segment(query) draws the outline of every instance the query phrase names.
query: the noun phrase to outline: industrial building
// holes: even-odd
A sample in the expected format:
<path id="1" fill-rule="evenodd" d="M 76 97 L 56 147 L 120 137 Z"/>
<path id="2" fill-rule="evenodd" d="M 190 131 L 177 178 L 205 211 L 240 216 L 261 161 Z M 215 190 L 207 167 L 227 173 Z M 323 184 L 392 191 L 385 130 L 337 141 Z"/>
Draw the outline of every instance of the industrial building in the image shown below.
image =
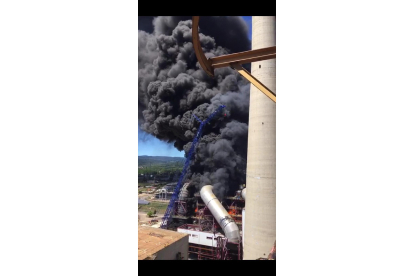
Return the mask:
<path id="1" fill-rule="evenodd" d="M 177 184 L 176 182 L 174 182 L 166 184 L 163 188 L 167 190 L 167 192 L 173 192 L 175 187 Z"/>
<path id="2" fill-rule="evenodd" d="M 169 192 L 167 189 L 163 188 L 161 189 L 159 189 L 155 191 L 154 195 L 156 199 L 161 199 L 166 200 L 171 199 L 171 198 L 173 194 L 173 192 Z"/>
<path id="3" fill-rule="evenodd" d="M 189 253 L 194 259 L 233 260 L 241 260 L 243 255 L 242 238 L 242 211 L 245 205 L 241 190 L 237 191 L 235 195 L 231 197 L 226 197 L 220 202 L 212 192 L 212 186 L 204 186 L 200 193 L 194 193 L 194 187 L 189 183 L 185 183 L 179 195 L 179 199 L 174 202 L 175 206 L 168 229 L 189 235 Z"/>
<path id="4" fill-rule="evenodd" d="M 185 233 L 179 233 L 179 232 L 144 226 L 138 226 L 138 260 L 188 260 L 188 239 L 189 235 Z"/>

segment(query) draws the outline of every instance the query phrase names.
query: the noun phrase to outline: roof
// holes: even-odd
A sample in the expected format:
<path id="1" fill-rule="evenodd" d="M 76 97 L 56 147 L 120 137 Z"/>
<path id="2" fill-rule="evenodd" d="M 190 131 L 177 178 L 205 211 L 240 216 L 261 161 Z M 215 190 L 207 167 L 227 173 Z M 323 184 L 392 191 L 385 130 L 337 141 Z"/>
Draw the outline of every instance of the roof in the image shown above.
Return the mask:
<path id="1" fill-rule="evenodd" d="M 177 241 L 188 236 L 188 234 L 157 228 L 142 226 L 138 226 L 138 260 L 143 260 L 149 257 Z"/>
<path id="2" fill-rule="evenodd" d="M 149 202 L 145 200 L 139 199 L 138 200 L 138 204 L 142 205 L 146 205 L 150 203 Z"/>

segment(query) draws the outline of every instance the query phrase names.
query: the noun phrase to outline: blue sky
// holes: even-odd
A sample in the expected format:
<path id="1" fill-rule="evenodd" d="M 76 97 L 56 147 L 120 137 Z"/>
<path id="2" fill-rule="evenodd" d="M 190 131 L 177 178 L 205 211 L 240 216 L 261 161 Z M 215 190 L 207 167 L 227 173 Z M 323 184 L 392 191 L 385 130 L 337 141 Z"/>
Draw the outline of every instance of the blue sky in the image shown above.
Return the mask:
<path id="1" fill-rule="evenodd" d="M 243 19 L 247 24 L 249 28 L 249 38 L 251 41 L 252 37 L 252 17 L 250 16 L 242 16 Z"/>
<path id="2" fill-rule="evenodd" d="M 147 134 L 141 130 L 138 125 L 138 155 L 161 156 L 184 157 L 184 151 L 178 151 L 173 145 L 160 140 L 152 136 Z M 247 24 L 249 28 L 249 39 L 251 40 L 252 31 L 252 27 L 251 16 L 242 16 L 243 19 Z"/>
<path id="3" fill-rule="evenodd" d="M 160 140 L 151 135 L 147 134 L 138 127 L 138 155 L 161 156 L 184 157 L 184 151 L 178 151 L 173 145 Z"/>

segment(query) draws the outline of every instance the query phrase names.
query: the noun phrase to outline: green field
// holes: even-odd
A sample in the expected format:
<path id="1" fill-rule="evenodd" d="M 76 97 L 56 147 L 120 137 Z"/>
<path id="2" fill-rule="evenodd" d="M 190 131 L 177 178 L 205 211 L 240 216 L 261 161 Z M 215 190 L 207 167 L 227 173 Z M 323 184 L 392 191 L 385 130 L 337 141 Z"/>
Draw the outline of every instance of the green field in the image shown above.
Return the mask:
<path id="1" fill-rule="evenodd" d="M 140 166 L 143 168 L 138 168 L 138 173 L 141 174 L 152 174 L 154 175 L 168 173 L 178 173 L 182 171 L 183 167 L 182 165 L 178 164 L 167 164 L 163 165 L 158 165 L 144 166 Z"/>
<path id="2" fill-rule="evenodd" d="M 164 214 L 166 210 L 169 203 L 168 201 L 166 202 L 150 202 L 150 204 L 146 205 L 140 205 L 138 206 L 138 210 L 146 213 L 151 210 L 152 212 L 155 208 L 157 210 L 157 214 Z M 150 209 L 151 208 L 153 209 Z"/>

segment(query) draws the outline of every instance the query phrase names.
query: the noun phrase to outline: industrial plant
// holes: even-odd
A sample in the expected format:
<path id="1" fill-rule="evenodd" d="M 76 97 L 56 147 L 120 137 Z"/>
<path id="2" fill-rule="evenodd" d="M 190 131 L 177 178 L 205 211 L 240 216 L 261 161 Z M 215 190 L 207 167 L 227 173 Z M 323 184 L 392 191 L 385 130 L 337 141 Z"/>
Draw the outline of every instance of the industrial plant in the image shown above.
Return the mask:
<path id="1" fill-rule="evenodd" d="M 140 67 L 141 96 L 144 100 L 139 103 L 142 113 L 142 128 L 157 138 L 175 142 L 176 147 L 186 151 L 186 161 L 177 184 L 156 191 L 156 197 L 168 200 L 168 206 L 158 228 L 140 226 L 138 232 L 138 260 L 177 259 L 175 260 L 276 260 L 276 56 L 276 22 L 274 16 L 253 16 L 251 50 L 239 49 L 229 41 L 227 46 L 234 53 L 227 53 L 225 48 L 214 45 L 221 38 L 211 39 L 202 33 L 203 28 L 209 28 L 207 21 L 203 22 L 203 17 L 194 16 L 190 18 L 161 18 L 154 20 L 154 34 L 162 31 L 158 38 L 149 33 L 141 33 L 145 39 L 146 55 L 154 57 Z M 168 30 L 169 24 L 177 20 L 177 28 Z M 250 72 L 241 65 L 250 65 Z M 150 52 L 157 45 L 158 52 Z"/>

